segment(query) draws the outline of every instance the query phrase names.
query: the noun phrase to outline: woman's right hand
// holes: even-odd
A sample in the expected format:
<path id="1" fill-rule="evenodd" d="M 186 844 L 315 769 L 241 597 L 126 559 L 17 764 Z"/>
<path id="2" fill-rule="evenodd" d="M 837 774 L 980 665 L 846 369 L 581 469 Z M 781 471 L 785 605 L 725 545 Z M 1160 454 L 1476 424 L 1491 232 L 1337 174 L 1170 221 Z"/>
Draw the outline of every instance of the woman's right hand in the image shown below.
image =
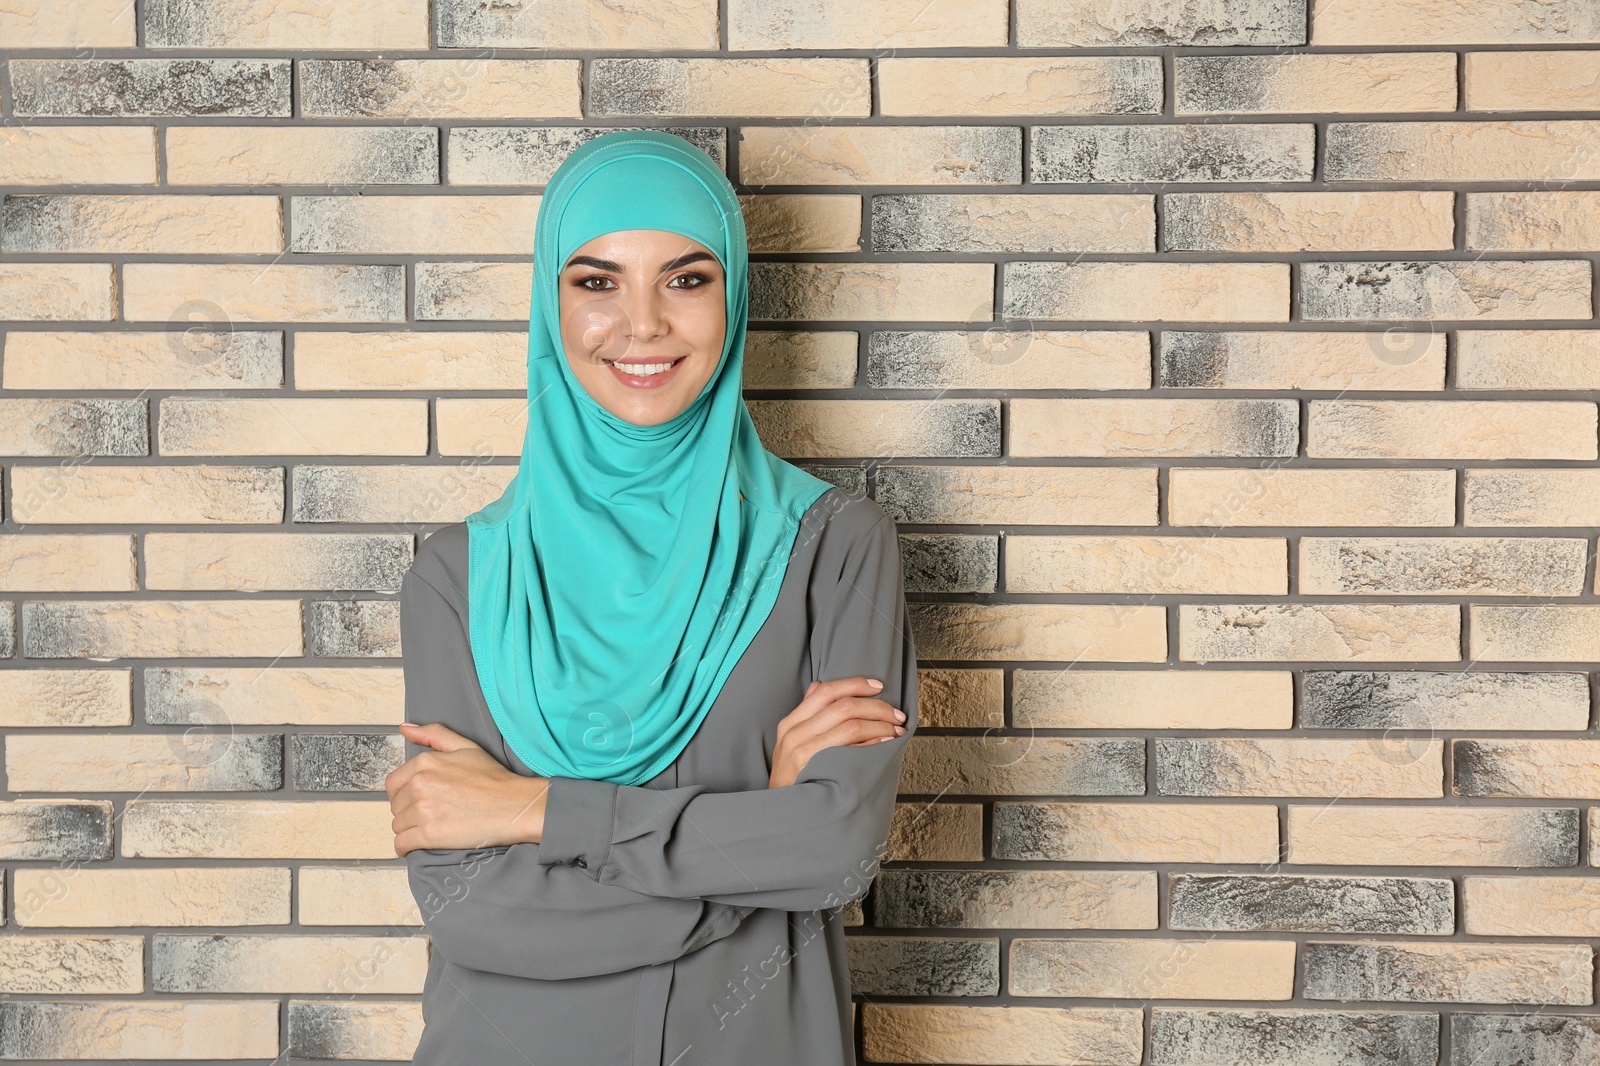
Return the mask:
<path id="1" fill-rule="evenodd" d="M 905 713 L 871 695 L 882 690 L 881 682 L 859 676 L 826 681 L 812 681 L 799 705 L 779 722 L 769 789 L 793 784 L 801 770 L 816 752 L 832 746 L 855 746 L 882 742 L 904 734 Z"/>

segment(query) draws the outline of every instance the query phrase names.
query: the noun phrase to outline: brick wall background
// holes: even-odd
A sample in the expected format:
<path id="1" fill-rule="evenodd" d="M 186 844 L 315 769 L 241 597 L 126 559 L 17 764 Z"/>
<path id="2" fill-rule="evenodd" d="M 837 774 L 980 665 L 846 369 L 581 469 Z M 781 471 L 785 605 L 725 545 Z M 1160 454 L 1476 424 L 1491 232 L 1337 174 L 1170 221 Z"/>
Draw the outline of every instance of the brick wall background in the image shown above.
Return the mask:
<path id="1" fill-rule="evenodd" d="M 498 496 L 520 451 L 531 242 L 542 182 L 581 140 L 620 126 L 670 127 L 721 161 L 746 197 L 754 259 L 750 404 L 770 448 L 880 502 L 900 522 L 923 674 L 922 729 L 910 745 L 890 857 L 850 929 L 860 1053 L 871 1062 L 1536 1066 L 1600 1062 L 1593 938 L 1600 935 L 1600 749 L 1591 714 L 1599 641 L 1596 260 L 1600 244 L 1600 5 L 1583 0 L 843 0 L 495 0 L 0 0 L 0 484 L 0 712 L 4 757 L 0 1058 L 403 1061 L 414 1046 L 427 941 L 392 842 L 383 778 L 402 759 L 397 587 L 421 536 Z"/>

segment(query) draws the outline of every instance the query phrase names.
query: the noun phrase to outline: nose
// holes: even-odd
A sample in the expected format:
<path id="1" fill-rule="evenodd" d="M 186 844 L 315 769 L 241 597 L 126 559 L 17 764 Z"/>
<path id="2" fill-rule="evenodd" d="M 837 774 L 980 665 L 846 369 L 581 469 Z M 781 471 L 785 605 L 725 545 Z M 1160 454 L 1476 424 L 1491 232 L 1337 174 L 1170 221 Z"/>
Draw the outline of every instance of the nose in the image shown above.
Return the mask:
<path id="1" fill-rule="evenodd" d="M 626 318 L 625 328 L 627 339 L 646 343 L 657 339 L 666 331 L 667 325 L 659 293 L 654 285 L 637 285 L 629 287 L 629 291 L 620 302 Z"/>

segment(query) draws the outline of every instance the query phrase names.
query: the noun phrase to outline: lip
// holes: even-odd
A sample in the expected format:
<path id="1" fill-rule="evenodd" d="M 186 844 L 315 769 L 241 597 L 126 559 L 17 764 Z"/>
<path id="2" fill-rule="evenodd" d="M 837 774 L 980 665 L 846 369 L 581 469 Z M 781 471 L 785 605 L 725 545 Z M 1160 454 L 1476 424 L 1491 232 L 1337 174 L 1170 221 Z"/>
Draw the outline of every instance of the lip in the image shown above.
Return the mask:
<path id="1" fill-rule="evenodd" d="M 687 357 L 678 357 L 673 367 L 666 371 L 645 376 L 629 374 L 618 369 L 614 362 L 607 361 L 606 365 L 616 379 L 629 387 L 639 389 L 650 389 L 661 388 L 677 374 L 681 368 L 682 363 Z M 646 358 L 629 360 L 634 363 L 650 364 L 674 361 L 670 359 L 654 359 Z"/>

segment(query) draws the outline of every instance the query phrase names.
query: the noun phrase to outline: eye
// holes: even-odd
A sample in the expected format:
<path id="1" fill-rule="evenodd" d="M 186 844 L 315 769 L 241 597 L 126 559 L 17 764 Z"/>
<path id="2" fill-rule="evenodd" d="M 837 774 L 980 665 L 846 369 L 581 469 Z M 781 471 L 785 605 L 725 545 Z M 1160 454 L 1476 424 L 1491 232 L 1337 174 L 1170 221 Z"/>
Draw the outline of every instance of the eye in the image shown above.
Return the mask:
<path id="1" fill-rule="evenodd" d="M 604 289 L 590 286 L 590 282 L 598 281 L 610 284 L 610 280 L 602 275 L 591 275 L 579 279 L 573 282 L 574 286 L 581 289 L 592 292 L 604 291 Z"/>
<path id="2" fill-rule="evenodd" d="M 672 280 L 675 282 L 682 280 L 691 279 L 695 281 L 694 285 L 682 286 L 677 287 L 691 289 L 700 287 L 711 282 L 713 279 L 704 274 L 696 272 L 690 272 L 678 276 Z"/>

